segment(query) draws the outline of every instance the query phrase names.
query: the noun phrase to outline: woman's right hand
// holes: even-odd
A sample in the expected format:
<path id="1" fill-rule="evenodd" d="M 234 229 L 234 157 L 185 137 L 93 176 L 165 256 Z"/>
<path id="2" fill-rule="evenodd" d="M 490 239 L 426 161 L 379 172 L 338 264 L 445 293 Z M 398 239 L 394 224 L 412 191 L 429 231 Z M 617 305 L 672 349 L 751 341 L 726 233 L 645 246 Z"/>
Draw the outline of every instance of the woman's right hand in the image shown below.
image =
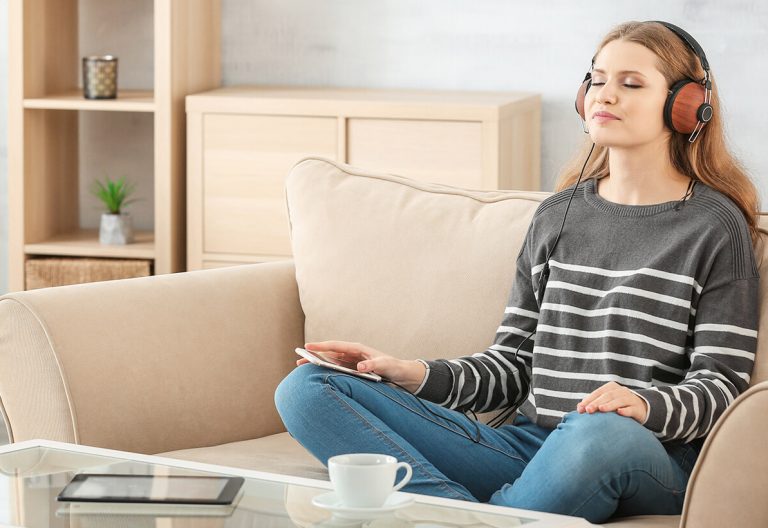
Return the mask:
<path id="1" fill-rule="evenodd" d="M 358 343 L 342 341 L 324 341 L 320 342 L 306 343 L 304 348 L 309 351 L 319 353 L 330 361 L 338 363 L 361 372 L 372 372 L 386 379 L 397 383 L 412 392 L 416 390 L 423 380 L 426 370 L 423 364 L 417 361 L 399 359 L 368 346 Z M 301 357 L 296 363 L 301 365 L 309 361 Z"/>

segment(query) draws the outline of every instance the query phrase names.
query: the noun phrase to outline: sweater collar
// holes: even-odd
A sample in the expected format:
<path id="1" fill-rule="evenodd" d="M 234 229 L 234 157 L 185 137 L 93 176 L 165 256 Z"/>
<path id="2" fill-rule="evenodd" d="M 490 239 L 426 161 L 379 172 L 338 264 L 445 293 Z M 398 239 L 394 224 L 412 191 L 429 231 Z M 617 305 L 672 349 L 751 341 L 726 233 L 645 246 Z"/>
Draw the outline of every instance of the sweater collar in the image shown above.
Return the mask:
<path id="1" fill-rule="evenodd" d="M 680 200 L 676 200 L 657 204 L 643 205 L 628 205 L 611 202 L 600 196 L 597 192 L 597 178 L 591 178 L 585 181 L 584 190 L 584 197 L 586 202 L 593 207 L 603 212 L 617 216 L 628 217 L 637 217 L 650 216 L 654 215 L 675 209 Z M 694 199 L 704 186 L 698 181 L 692 193 L 689 197 L 686 203 Z M 682 206 L 680 210 L 684 210 Z"/>

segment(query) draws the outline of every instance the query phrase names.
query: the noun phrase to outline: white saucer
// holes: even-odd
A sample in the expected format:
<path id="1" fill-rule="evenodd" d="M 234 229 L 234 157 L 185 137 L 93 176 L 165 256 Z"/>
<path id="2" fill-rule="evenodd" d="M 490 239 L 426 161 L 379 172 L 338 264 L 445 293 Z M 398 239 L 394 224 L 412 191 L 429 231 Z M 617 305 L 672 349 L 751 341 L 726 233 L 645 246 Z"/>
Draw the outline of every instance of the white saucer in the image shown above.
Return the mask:
<path id="1" fill-rule="evenodd" d="M 317 496 L 312 499 L 312 504 L 318 507 L 331 511 L 339 517 L 351 519 L 370 519 L 382 516 L 409 505 L 414 502 L 414 498 L 401 492 L 396 492 L 389 496 L 382 507 L 374 508 L 354 508 L 342 506 L 335 492 L 329 492 Z"/>

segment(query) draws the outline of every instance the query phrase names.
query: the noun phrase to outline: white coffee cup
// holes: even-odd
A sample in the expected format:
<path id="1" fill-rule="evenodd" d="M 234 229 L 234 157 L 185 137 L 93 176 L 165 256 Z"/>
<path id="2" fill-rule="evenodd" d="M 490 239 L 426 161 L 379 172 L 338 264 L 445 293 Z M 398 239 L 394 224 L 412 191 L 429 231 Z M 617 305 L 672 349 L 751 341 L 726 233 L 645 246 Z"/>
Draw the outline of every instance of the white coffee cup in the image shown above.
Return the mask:
<path id="1" fill-rule="evenodd" d="M 331 457 L 328 461 L 329 476 L 342 506 L 356 508 L 377 508 L 383 506 L 389 496 L 409 482 L 412 476 L 412 467 L 407 463 L 398 461 L 392 456 L 380 454 L 348 454 Z M 406 473 L 403 479 L 395 485 L 397 470 L 404 467 Z"/>

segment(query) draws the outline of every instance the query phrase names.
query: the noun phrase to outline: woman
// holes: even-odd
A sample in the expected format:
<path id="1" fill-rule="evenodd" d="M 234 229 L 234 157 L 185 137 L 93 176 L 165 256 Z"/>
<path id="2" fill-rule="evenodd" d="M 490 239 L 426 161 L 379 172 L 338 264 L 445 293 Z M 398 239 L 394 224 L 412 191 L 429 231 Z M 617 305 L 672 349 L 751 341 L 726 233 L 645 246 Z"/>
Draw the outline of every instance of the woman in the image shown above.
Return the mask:
<path id="1" fill-rule="evenodd" d="M 725 147 L 717 96 L 703 52 L 687 33 L 663 22 L 630 22 L 617 27 L 601 42 L 577 104 L 591 139 L 582 171 L 588 179 L 578 183 L 584 153 L 562 174 L 557 193 L 542 202 L 533 218 L 517 260 L 516 277 L 494 344 L 481 353 L 453 360 L 403 361 L 362 344 L 336 341 L 309 343 L 305 346 L 379 375 L 399 386 L 372 382 L 311 365 L 296 368 L 278 387 L 275 402 L 289 432 L 322 462 L 341 452 L 381 452 L 411 463 L 414 473 L 406 491 L 583 517 L 594 523 L 629 514 L 680 514 L 688 479 L 707 433 L 728 405 L 748 386 L 756 350 L 759 280 L 755 258 L 757 199 L 755 188 Z M 693 131 L 678 121 L 680 79 L 706 95 L 710 109 L 693 107 Z M 494 428 L 466 417 L 463 413 L 512 409 L 522 402 L 514 422 Z"/>

